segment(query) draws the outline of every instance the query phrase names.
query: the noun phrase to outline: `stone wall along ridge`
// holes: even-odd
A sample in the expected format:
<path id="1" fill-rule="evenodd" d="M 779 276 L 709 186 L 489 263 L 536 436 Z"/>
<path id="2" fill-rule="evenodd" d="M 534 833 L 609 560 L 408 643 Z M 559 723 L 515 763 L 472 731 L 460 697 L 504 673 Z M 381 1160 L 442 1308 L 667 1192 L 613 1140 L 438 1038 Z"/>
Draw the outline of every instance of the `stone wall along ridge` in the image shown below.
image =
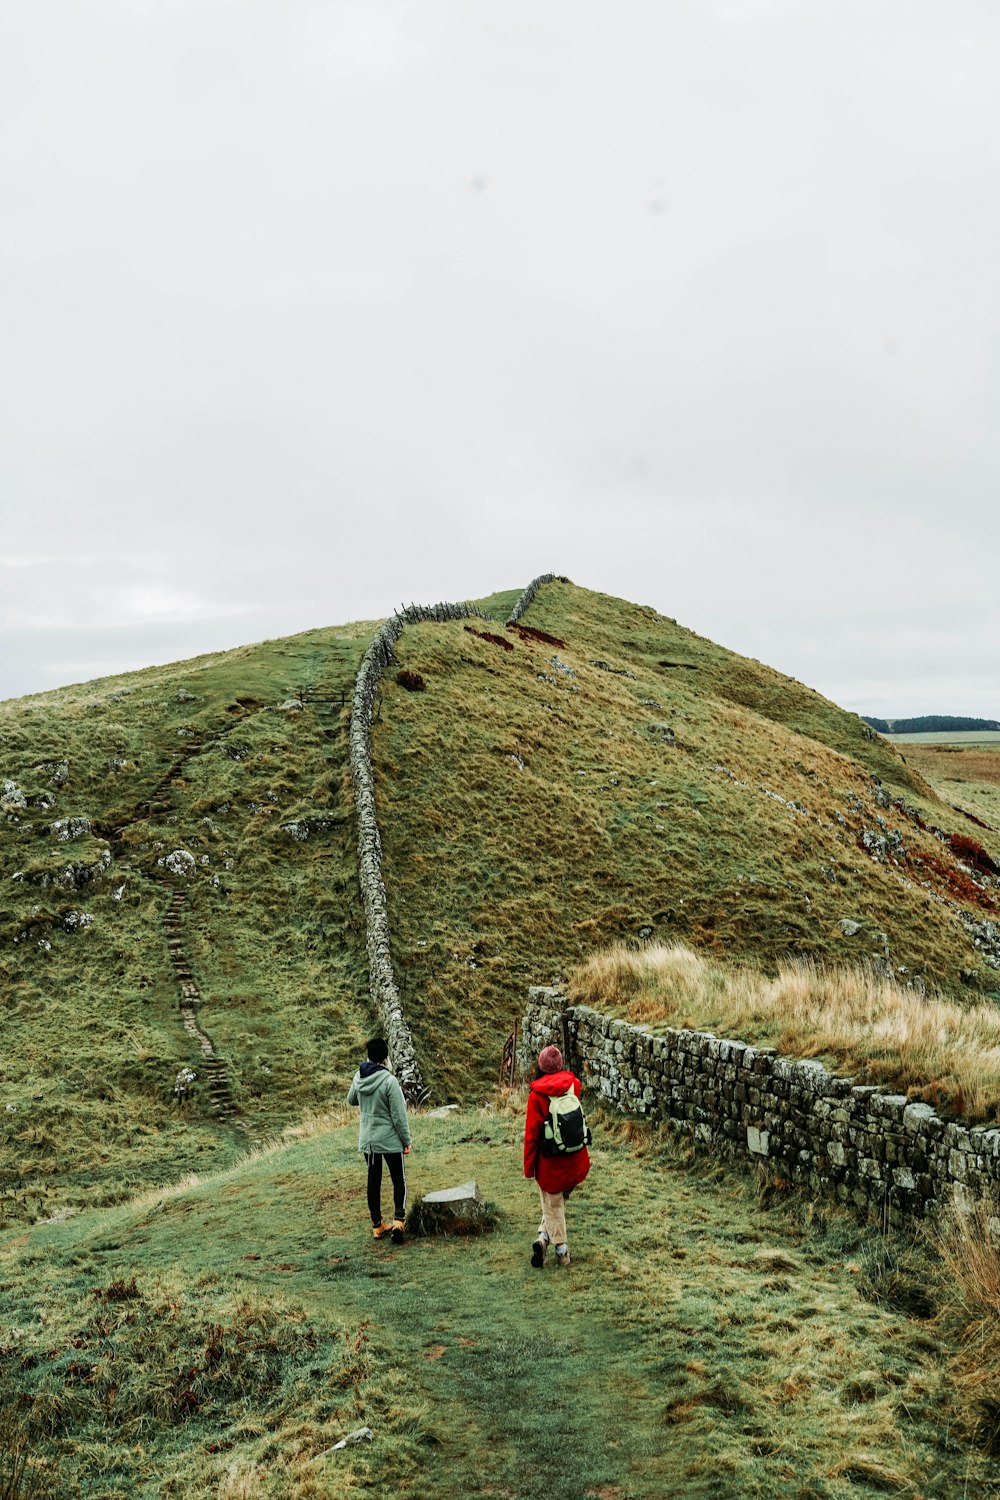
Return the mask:
<path id="1" fill-rule="evenodd" d="M 783 1176 L 892 1227 L 951 1208 L 970 1213 L 980 1201 L 993 1211 L 988 1227 L 993 1238 L 1000 1237 L 1000 1128 L 969 1128 L 940 1118 L 930 1106 L 831 1074 L 820 1062 L 779 1057 L 774 1048 L 760 1047 L 698 1031 L 669 1029 L 655 1035 L 645 1028 L 574 1005 L 556 988 L 531 988 L 522 1031 L 522 1064 L 527 1066 L 541 1048 L 553 1041 L 590 1090 L 623 1112 L 665 1121 L 730 1154 L 774 1162 Z"/>
<path id="2" fill-rule="evenodd" d="M 519 598 L 505 623 L 510 626 L 516 624 L 522 617 L 535 598 L 540 588 L 547 583 L 556 582 L 569 582 L 570 580 L 561 575 L 547 573 L 534 578 L 525 589 Z"/>
<path id="3" fill-rule="evenodd" d="M 370 991 L 373 1006 L 383 1025 L 395 1071 L 406 1096 L 414 1101 L 427 1097 L 409 1027 L 406 1021 L 391 958 L 387 899 L 382 870 L 382 849 L 377 817 L 372 749 L 372 728 L 375 706 L 384 672 L 394 659 L 393 649 L 407 623 L 458 620 L 474 617 L 488 618 L 483 610 L 474 605 L 441 603 L 431 606 L 410 605 L 396 612 L 377 629 L 359 667 L 353 695 L 349 737 L 349 757 L 356 815 L 359 878 L 365 919 Z"/>
<path id="4" fill-rule="evenodd" d="M 407 624 L 454 621 L 472 618 L 491 619 L 483 609 L 469 603 L 441 603 L 429 606 L 408 605 L 395 612 L 376 631 L 362 659 L 355 682 L 349 736 L 349 757 L 356 815 L 359 878 L 365 919 L 370 991 L 374 1009 L 382 1022 L 394 1067 L 406 1097 L 417 1102 L 427 1097 L 411 1034 L 405 1015 L 391 957 L 387 895 L 383 875 L 382 849 L 377 817 L 372 749 L 372 723 L 384 671 L 394 661 L 394 647 Z M 545 582 L 554 581 L 557 575 L 547 574 L 534 578 L 519 598 L 509 623 L 521 617 Z"/>

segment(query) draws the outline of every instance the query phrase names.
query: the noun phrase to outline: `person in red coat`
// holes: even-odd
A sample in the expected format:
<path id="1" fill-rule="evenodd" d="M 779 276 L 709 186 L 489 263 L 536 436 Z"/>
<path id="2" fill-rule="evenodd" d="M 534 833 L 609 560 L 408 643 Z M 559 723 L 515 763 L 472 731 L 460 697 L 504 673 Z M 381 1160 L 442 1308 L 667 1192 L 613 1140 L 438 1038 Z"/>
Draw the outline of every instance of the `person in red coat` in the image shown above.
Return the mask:
<path id="1" fill-rule="evenodd" d="M 590 1169 L 590 1159 L 586 1146 L 568 1155 L 545 1155 L 542 1150 L 545 1123 L 549 1114 L 550 1098 L 568 1093 L 571 1089 L 580 1097 L 581 1081 L 571 1072 L 564 1069 L 562 1055 L 555 1045 L 544 1047 L 538 1057 L 540 1076 L 530 1084 L 527 1106 L 524 1140 L 524 1176 L 537 1179 L 540 1194 L 542 1218 L 532 1249 L 531 1265 L 542 1268 L 549 1243 L 554 1244 L 557 1266 L 569 1266 L 570 1258 L 566 1229 L 565 1202 L 573 1188 L 583 1181 Z"/>

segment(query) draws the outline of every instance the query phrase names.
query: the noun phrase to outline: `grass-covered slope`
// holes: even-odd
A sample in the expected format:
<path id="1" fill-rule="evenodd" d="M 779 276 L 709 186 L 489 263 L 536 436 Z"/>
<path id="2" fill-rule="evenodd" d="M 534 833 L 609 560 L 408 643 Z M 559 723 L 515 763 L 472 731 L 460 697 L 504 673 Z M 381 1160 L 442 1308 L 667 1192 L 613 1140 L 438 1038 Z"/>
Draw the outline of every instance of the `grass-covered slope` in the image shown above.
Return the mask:
<path id="1" fill-rule="evenodd" d="M 526 1262 L 538 1201 L 519 1168 L 520 1108 L 464 1114 L 445 1121 L 417 1117 L 410 1189 L 418 1193 L 473 1176 L 502 1212 L 499 1232 L 481 1239 L 372 1244 L 367 1226 L 355 1125 L 322 1130 L 215 1177 L 60 1225 L 38 1225 L 0 1250 L 0 1366 L 6 1391 L 18 1390 L 17 1422 L 47 1494 L 106 1499 L 332 1500 L 372 1493 L 450 1500 L 471 1495 L 537 1495 L 540 1474 L 553 1494 L 635 1500 L 668 1494 L 690 1500 L 847 1500 L 878 1492 L 982 1500 L 988 1492 L 988 1460 L 959 1441 L 976 1418 L 948 1365 L 951 1334 L 932 1319 L 949 1295 L 929 1256 L 895 1251 L 839 1213 L 805 1213 L 733 1169 L 690 1162 L 656 1134 L 599 1118 L 590 1180 L 571 1201 L 572 1268 L 532 1271 Z M 366 1426 L 374 1440 L 331 1452 L 343 1435 Z"/>
<path id="2" fill-rule="evenodd" d="M 517 590 L 482 601 L 498 623 L 408 625 L 396 649 L 414 692 L 386 673 L 374 742 L 394 958 L 424 1073 L 436 1097 L 478 1097 L 495 1075 L 501 1045 L 529 983 L 547 980 L 611 940 L 681 938 L 720 957 L 773 965 L 797 953 L 849 962 L 876 957 L 907 978 L 922 974 L 954 989 L 960 974 L 992 979 L 968 934 L 995 915 L 995 888 L 980 871 L 964 871 L 933 828 L 970 831 L 998 856 L 997 837 L 948 807 L 882 738 L 802 685 L 715 646 L 645 608 L 558 582 L 544 585 L 519 632 L 503 627 Z M 19 1219 L 113 1196 L 230 1157 L 243 1140 L 216 1117 L 195 1039 L 181 1027 L 165 917 L 173 890 L 183 889 L 182 942 L 202 999 L 198 1021 L 225 1062 L 233 1103 L 259 1135 L 342 1092 L 371 1021 L 346 754 L 346 699 L 372 626 L 330 629 L 0 705 L 0 993 L 8 1042 L 0 1062 L 0 1213 Z M 171 1091 L 179 1069 L 202 1068 L 193 1096 L 180 1104 Z"/>
<path id="3" fill-rule="evenodd" d="M 973 834 L 1000 857 L 1000 841 L 950 808 L 862 720 L 766 667 L 731 655 L 643 608 L 562 583 L 544 587 L 523 623 L 565 644 L 502 630 L 510 650 L 459 624 L 408 627 L 397 648 L 399 663 L 426 683 L 415 693 L 388 679 L 374 742 L 397 972 L 429 1080 L 440 1094 L 474 1092 L 491 1076 L 527 983 L 546 982 L 593 949 L 619 939 L 682 939 L 725 959 L 752 961 L 768 969 L 794 954 L 845 963 L 876 960 L 908 981 L 918 976 L 957 991 L 961 975 L 988 987 L 996 980 L 965 926 L 991 922 L 997 911 L 995 880 L 965 867 L 936 832 Z"/>
<path id="4" fill-rule="evenodd" d="M 499 1232 L 479 1240 L 372 1244 L 353 1121 L 299 1129 L 283 1146 L 241 1161 L 245 1138 L 215 1115 L 203 1081 L 183 1104 L 171 1092 L 177 1070 L 201 1061 L 179 1018 L 167 910 L 181 888 L 183 947 L 203 998 L 198 1020 L 225 1060 L 234 1103 L 259 1135 L 342 1093 L 370 1022 L 342 708 L 371 627 L 331 629 L 0 706 L 0 995 L 6 1028 L 0 1091 L 0 1478 L 25 1453 L 40 1493 L 88 1499 L 336 1500 L 355 1494 L 531 1496 L 556 1471 L 565 1493 L 601 1500 L 845 1500 L 867 1492 L 985 1500 L 994 1481 L 969 1436 L 997 1451 L 995 1256 L 974 1297 L 963 1278 L 815 1206 L 783 1205 L 781 1185 L 690 1160 L 656 1133 L 598 1117 L 591 1179 L 571 1204 L 572 1268 L 531 1273 L 526 1256 L 538 1206 L 518 1162 L 521 1100 L 417 1122 L 411 1193 L 474 1178 L 500 1209 Z M 480 623 L 407 627 L 396 651 L 411 691 L 387 673 L 374 738 L 394 956 L 427 1081 L 436 1094 L 481 1099 L 525 989 L 614 939 L 682 938 L 718 959 L 773 968 L 790 955 L 879 960 L 903 978 L 992 979 L 964 924 L 992 921 L 996 888 L 983 863 L 963 868 L 946 838 L 971 827 L 858 720 L 758 664 L 744 662 L 639 607 L 557 583 L 543 588 L 520 632 Z M 132 1199 L 130 1187 L 176 1180 L 195 1167 L 200 1177 Z M 375 1441 L 331 1452 L 340 1436 L 365 1425 Z M 1000 853 L 992 831 L 974 829 L 984 862 Z M 501 621 L 518 595 L 487 601 Z"/>
<path id="5" fill-rule="evenodd" d="M 564 635 L 570 645 L 577 631 L 590 647 L 602 644 L 660 683 L 667 702 L 680 698 L 714 700 L 746 708 L 758 716 L 855 759 L 873 775 L 901 791 L 926 793 L 927 787 L 909 771 L 901 757 L 857 715 L 845 711 L 805 685 L 756 660 L 742 656 L 700 636 L 652 609 L 568 585 L 553 585 L 541 592 L 526 623 Z"/>
<path id="6" fill-rule="evenodd" d="M 351 807 L 345 788 L 346 732 L 339 697 L 349 689 L 371 626 L 322 631 L 0 705 L 0 997 L 6 1042 L 0 1062 L 0 1210 L 9 1217 L 49 1211 L 60 1203 L 111 1196 L 232 1154 L 242 1140 L 215 1120 L 203 1076 L 182 1106 L 171 1092 L 179 1068 L 202 1068 L 197 1045 L 181 1027 L 163 920 L 173 888 L 185 890 L 183 942 L 203 999 L 199 1022 L 225 1061 L 234 1102 L 259 1129 L 284 1123 L 337 1088 L 368 1025 L 363 935 L 359 921 Z M 162 861 L 182 850 L 187 873 L 174 873 Z"/>

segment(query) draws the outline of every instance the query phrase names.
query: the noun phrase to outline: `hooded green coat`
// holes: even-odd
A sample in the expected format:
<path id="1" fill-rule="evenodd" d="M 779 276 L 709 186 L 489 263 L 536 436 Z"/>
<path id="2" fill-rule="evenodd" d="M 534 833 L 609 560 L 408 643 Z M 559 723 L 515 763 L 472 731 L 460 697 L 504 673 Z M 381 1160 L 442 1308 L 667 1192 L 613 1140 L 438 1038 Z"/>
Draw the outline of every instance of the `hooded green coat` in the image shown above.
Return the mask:
<path id="1" fill-rule="evenodd" d="M 387 1154 L 398 1153 L 411 1144 L 405 1100 L 398 1079 L 384 1067 L 365 1062 L 355 1076 L 347 1096 L 348 1104 L 360 1105 L 359 1151 Z"/>

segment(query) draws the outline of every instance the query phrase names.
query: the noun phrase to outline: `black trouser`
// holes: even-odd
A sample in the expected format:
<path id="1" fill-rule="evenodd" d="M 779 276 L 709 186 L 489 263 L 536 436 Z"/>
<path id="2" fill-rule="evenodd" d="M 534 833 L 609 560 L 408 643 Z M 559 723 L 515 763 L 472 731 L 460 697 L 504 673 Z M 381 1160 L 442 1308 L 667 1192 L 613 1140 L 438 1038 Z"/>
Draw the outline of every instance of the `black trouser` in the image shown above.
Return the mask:
<path id="1" fill-rule="evenodd" d="M 365 1151 L 365 1159 L 368 1164 L 367 1191 L 368 1206 L 373 1225 L 377 1227 L 381 1222 L 381 1200 L 382 1166 L 384 1160 L 388 1168 L 393 1188 L 395 1219 L 405 1219 L 406 1185 L 402 1152 L 384 1153 Z"/>

